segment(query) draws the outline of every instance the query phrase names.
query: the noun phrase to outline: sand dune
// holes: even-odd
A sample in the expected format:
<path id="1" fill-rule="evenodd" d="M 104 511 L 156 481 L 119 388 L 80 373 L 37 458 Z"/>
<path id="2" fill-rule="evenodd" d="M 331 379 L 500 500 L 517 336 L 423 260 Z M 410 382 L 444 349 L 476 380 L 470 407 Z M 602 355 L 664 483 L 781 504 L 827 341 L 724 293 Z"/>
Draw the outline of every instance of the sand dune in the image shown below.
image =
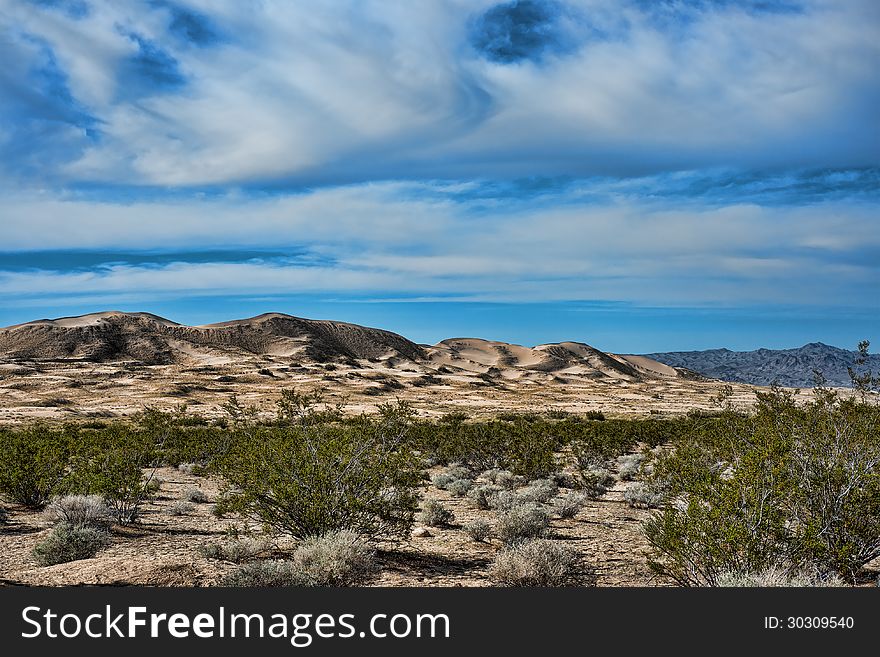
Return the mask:
<path id="1" fill-rule="evenodd" d="M 7 359 L 40 360 L 80 360 L 98 362 L 136 361 L 150 365 L 197 361 L 212 361 L 221 356 L 218 351 L 233 359 L 248 354 L 298 356 L 306 360 L 320 361 L 342 358 L 376 358 L 401 357 L 407 359 L 421 358 L 424 354 L 419 346 L 391 332 L 338 322 L 305 319 L 279 314 L 268 314 L 249 319 L 197 327 L 184 326 L 147 313 L 106 312 L 54 320 L 40 320 L 0 330 L 0 357 Z"/>
<path id="2" fill-rule="evenodd" d="M 386 368 L 388 376 L 396 376 L 406 372 L 425 375 L 440 373 L 464 376 L 476 375 L 500 380 L 541 382 L 568 377 L 630 381 L 678 377 L 676 369 L 644 357 L 611 355 L 581 342 L 564 342 L 531 347 L 477 338 L 451 338 L 430 346 L 420 346 L 392 332 L 341 322 L 305 319 L 272 312 L 255 317 L 199 326 L 185 326 L 148 313 L 125 313 L 112 311 L 57 319 L 45 319 L 0 329 L 0 361 L 79 361 L 101 363 L 137 362 L 143 365 L 219 365 L 244 362 L 254 357 L 287 359 L 291 363 L 335 363 L 350 367 L 363 367 L 366 361 L 374 369 Z"/>

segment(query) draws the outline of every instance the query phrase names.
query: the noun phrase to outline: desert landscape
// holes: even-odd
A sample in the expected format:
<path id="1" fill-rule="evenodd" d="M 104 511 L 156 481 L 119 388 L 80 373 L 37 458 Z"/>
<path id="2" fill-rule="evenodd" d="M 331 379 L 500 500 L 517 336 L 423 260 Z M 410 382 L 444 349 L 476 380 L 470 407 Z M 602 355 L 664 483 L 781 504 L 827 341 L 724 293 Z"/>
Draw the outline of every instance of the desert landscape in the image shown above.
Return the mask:
<path id="1" fill-rule="evenodd" d="M 418 481 L 415 486 L 418 511 L 402 535 L 375 537 L 370 541 L 371 576 L 357 582 L 375 586 L 498 586 L 497 555 L 518 542 L 504 538 L 503 523 L 522 506 L 537 524 L 531 540 L 550 541 L 581 557 L 578 584 L 605 586 L 670 586 L 677 581 L 649 566 L 651 544 L 642 527 L 663 504 L 648 485 L 655 458 L 670 448 L 669 437 L 720 413 L 748 414 L 768 388 L 722 382 L 642 356 L 609 354 L 577 341 L 528 347 L 474 338 L 455 338 L 420 346 L 395 333 L 338 322 L 311 320 L 276 314 L 198 327 L 185 326 L 145 313 L 104 312 L 77 317 L 36 321 L 0 330 L 0 417 L 10 436 L 34 426 L 68 428 L 75 442 L 121 425 L 148 432 L 145 417 L 160 416 L 167 432 L 206 431 L 200 453 L 210 454 L 240 422 L 255 427 L 279 422 L 283 413 L 308 413 L 333 412 L 330 424 L 374 417 L 392 404 L 405 404 L 417 429 Z M 217 511 L 231 485 L 208 457 L 191 463 L 162 436 L 163 449 L 145 460 L 134 450 L 136 515 L 115 524 L 98 496 L 47 496 L 36 504 L 8 503 L 0 533 L 0 581 L 9 585 L 102 585 L 209 586 L 225 583 L 245 564 L 284 563 L 300 545 L 295 535 L 260 521 L 259 514 Z M 538 467 L 500 460 L 483 472 L 474 462 L 450 460 L 442 443 L 469 427 L 518 432 L 526 448 L 544 444 L 549 465 Z M 40 547 L 67 515 L 64 505 L 97 506 L 112 535 L 95 555 L 52 563 L 40 562 Z M 815 403 L 814 390 L 788 390 L 800 405 Z M 869 563 L 856 580 L 869 585 L 876 566 Z M 591 442 L 616 441 L 610 451 Z M 853 390 L 827 391 L 848 399 Z M 573 432 L 574 439 L 552 437 Z"/>
<path id="2" fill-rule="evenodd" d="M 679 588 L 866 588 L 880 586 L 880 357 L 872 351 L 880 340 L 880 66 L 880 4 L 874 0 L 467 0 L 277 2 L 226 0 L 0 0 L 0 137 L 0 586 L 28 595 L 31 587 L 140 586 L 214 589 L 284 587 L 386 588 L 433 587 L 650 588 L 671 600 Z M 729 637 L 783 612 L 767 595 L 762 605 L 739 604 L 755 617 L 720 633 Z M 855 615 L 815 605 L 807 621 L 851 630 Z M 509 614 L 498 607 L 481 634 L 516 639 Z M 569 643 L 564 628 L 548 626 L 533 635 Z M 677 651 L 687 627 L 663 621 Z M 664 602 L 665 610 L 686 620 L 688 609 Z"/>
<path id="3" fill-rule="evenodd" d="M 271 415 L 281 387 L 322 387 L 332 401 L 346 399 L 352 411 L 374 410 L 378 404 L 396 397 L 412 402 L 420 414 L 433 418 L 457 410 L 480 416 L 547 409 L 583 413 L 591 410 L 620 415 L 684 414 L 694 409 L 709 409 L 724 383 L 641 356 L 607 354 L 586 344 L 569 342 L 528 347 L 474 338 L 447 339 L 435 345 L 418 345 L 394 333 L 337 322 L 310 320 L 277 314 L 201 327 L 183 326 L 152 315 L 109 312 L 55 320 L 41 320 L 0 330 L 0 422 L 13 423 L 29 419 L 56 420 L 123 417 L 155 405 L 166 410 L 184 404 L 205 417 L 218 417 L 230 394 Z M 745 408 L 754 403 L 754 386 L 735 384 L 733 401 Z"/>

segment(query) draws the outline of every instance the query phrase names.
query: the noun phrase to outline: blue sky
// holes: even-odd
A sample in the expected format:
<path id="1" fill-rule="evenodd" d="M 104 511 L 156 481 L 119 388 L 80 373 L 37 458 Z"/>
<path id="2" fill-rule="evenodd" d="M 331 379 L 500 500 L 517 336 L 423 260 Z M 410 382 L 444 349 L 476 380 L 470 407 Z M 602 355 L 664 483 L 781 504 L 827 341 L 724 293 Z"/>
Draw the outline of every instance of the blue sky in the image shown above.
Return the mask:
<path id="1" fill-rule="evenodd" d="M 880 4 L 872 0 L 464 0 L 283 2 L 278 0 L 0 0 L 0 295 L 0 325 L 107 309 L 150 311 L 187 324 L 217 321 L 274 311 L 359 322 L 395 330 L 421 342 L 473 335 L 528 344 L 568 339 L 622 352 L 721 347 L 789 347 L 817 340 L 852 348 L 859 339 L 880 340 Z"/>

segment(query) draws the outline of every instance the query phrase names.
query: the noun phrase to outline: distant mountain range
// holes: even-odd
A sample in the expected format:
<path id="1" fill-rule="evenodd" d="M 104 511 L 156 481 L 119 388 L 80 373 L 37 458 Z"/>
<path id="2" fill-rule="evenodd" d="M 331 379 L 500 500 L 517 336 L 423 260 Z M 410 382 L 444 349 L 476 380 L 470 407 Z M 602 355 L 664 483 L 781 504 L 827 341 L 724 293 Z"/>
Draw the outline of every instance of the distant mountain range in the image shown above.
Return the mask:
<path id="1" fill-rule="evenodd" d="M 814 371 L 820 371 L 830 386 L 851 386 L 851 381 L 847 368 L 853 365 L 858 353 L 816 342 L 798 348 L 777 350 L 765 349 L 738 352 L 726 349 L 657 353 L 647 354 L 648 357 L 676 368 L 684 368 L 710 378 L 757 385 L 769 385 L 773 383 L 788 387 L 812 387 L 814 383 Z M 870 368 L 876 373 L 880 372 L 880 355 L 871 354 L 865 367 Z"/>

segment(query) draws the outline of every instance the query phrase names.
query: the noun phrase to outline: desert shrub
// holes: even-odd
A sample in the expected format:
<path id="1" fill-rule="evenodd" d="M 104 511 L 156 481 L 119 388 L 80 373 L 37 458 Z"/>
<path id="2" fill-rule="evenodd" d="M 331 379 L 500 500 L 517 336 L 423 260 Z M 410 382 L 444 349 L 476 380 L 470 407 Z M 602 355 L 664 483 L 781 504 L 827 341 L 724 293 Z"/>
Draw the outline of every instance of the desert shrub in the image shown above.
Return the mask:
<path id="1" fill-rule="evenodd" d="M 195 506 L 189 502 L 182 500 L 178 500 L 168 507 L 168 513 L 173 516 L 178 516 L 187 515 L 191 513 L 195 510 Z"/>
<path id="2" fill-rule="evenodd" d="M 586 420 L 597 421 L 604 421 L 606 418 L 603 412 L 595 410 L 590 410 L 585 414 Z"/>
<path id="3" fill-rule="evenodd" d="M 621 480 L 628 481 L 638 476 L 645 458 L 644 454 L 626 454 L 618 457 L 616 461 L 618 469 L 618 475 Z"/>
<path id="4" fill-rule="evenodd" d="M 486 510 L 491 508 L 492 498 L 502 490 L 501 487 L 491 484 L 473 486 L 466 494 L 468 499 L 477 509 Z"/>
<path id="5" fill-rule="evenodd" d="M 525 480 L 523 476 L 516 475 L 507 470 L 498 470 L 492 482 L 506 489 L 511 490 L 523 484 Z"/>
<path id="6" fill-rule="evenodd" d="M 538 414 L 531 412 L 503 412 L 498 415 L 498 419 L 504 422 L 530 423 L 537 422 L 540 418 Z"/>
<path id="7" fill-rule="evenodd" d="M 464 525 L 463 528 L 466 534 L 475 542 L 485 542 L 490 536 L 492 532 L 491 525 L 486 521 L 479 518 Z"/>
<path id="8" fill-rule="evenodd" d="M 267 549 L 268 545 L 266 541 L 249 537 L 231 537 L 223 542 L 209 542 L 201 545 L 198 550 L 205 558 L 240 563 L 252 560 L 259 554 Z"/>
<path id="9" fill-rule="evenodd" d="M 504 586 L 529 587 L 552 587 L 575 586 L 594 583 L 595 579 L 591 569 L 583 564 L 580 556 L 576 551 L 546 539 L 532 539 L 506 547 L 499 552 L 493 565 L 490 570 L 490 577 L 497 583 Z"/>
<path id="10" fill-rule="evenodd" d="M 464 497 L 473 486 L 473 481 L 470 479 L 457 479 L 447 485 L 447 490 L 456 497 Z"/>
<path id="11" fill-rule="evenodd" d="M 158 454 L 153 435 L 146 432 L 136 431 L 124 425 L 113 425 L 107 429 L 82 436 L 73 457 L 69 483 L 70 490 L 84 494 L 94 494 L 102 496 L 120 524 L 133 523 L 137 518 L 141 507 L 156 491 L 158 482 L 154 481 L 155 463 Z M 148 475 L 143 473 L 149 467 Z"/>
<path id="12" fill-rule="evenodd" d="M 190 502 L 197 503 L 205 503 L 209 502 L 209 498 L 206 493 L 202 490 L 197 488 L 191 488 L 186 491 L 184 495 L 185 499 Z"/>
<path id="13" fill-rule="evenodd" d="M 558 487 L 552 480 L 546 479 L 540 479 L 530 482 L 528 485 L 517 492 L 517 497 L 524 502 L 547 503 L 558 494 Z"/>
<path id="14" fill-rule="evenodd" d="M 66 431 L 56 430 L 39 424 L 28 428 L 0 431 L 0 491 L 13 501 L 31 508 L 42 508 L 53 495 L 61 492 L 69 460 L 71 439 Z"/>
<path id="15" fill-rule="evenodd" d="M 411 410 L 403 403 L 396 405 L 382 405 L 378 419 L 362 417 L 345 423 L 327 423 L 318 415 L 304 410 L 298 423 L 274 427 L 246 427 L 239 430 L 229 449 L 217 462 L 217 469 L 231 488 L 217 504 L 219 513 L 234 511 L 256 517 L 269 526 L 301 538 L 318 535 L 337 529 L 350 528 L 366 536 L 407 534 L 412 525 L 423 475 L 418 458 L 404 441 L 411 418 Z"/>
<path id="16" fill-rule="evenodd" d="M 432 484 L 439 489 L 446 489 L 448 485 L 455 481 L 454 477 L 446 473 L 439 473 L 432 476 L 431 479 Z"/>
<path id="17" fill-rule="evenodd" d="M 446 469 L 445 473 L 453 479 L 451 480 L 468 479 L 472 478 L 472 472 L 469 468 L 462 465 L 452 465 Z"/>
<path id="18" fill-rule="evenodd" d="M 491 483 L 496 483 L 497 477 L 501 470 L 497 468 L 491 468 L 482 472 L 480 476 Z"/>
<path id="19" fill-rule="evenodd" d="M 362 537 L 349 530 L 339 530 L 317 537 L 308 538 L 299 545 L 293 555 L 292 562 L 301 585 L 310 586 L 336 586 L 349 587 L 364 583 L 377 574 L 378 566 L 374 551 L 369 548 Z"/>
<path id="20" fill-rule="evenodd" d="M 488 496 L 488 502 L 489 508 L 498 511 L 505 511 L 509 510 L 515 506 L 519 505 L 520 501 L 515 491 L 500 489 Z"/>
<path id="21" fill-rule="evenodd" d="M 65 521 L 56 525 L 45 539 L 36 544 L 32 553 L 38 564 L 42 566 L 48 566 L 93 557 L 100 550 L 110 544 L 110 536 L 108 531 L 104 528 L 88 525 L 73 524 Z"/>
<path id="22" fill-rule="evenodd" d="M 301 581 L 293 564 L 287 561 L 279 560 L 266 560 L 247 563 L 223 577 L 220 583 L 221 586 L 234 587 L 277 587 L 296 586 L 300 585 Z"/>
<path id="23" fill-rule="evenodd" d="M 421 513 L 419 515 L 419 522 L 425 525 L 433 527 L 440 527 L 447 526 L 454 522 L 455 518 L 453 512 L 447 509 L 440 503 L 434 500 L 430 500 L 424 503 Z"/>
<path id="24" fill-rule="evenodd" d="M 532 538 L 537 538 L 545 535 L 549 527 L 549 517 L 546 511 L 534 504 L 526 504 L 513 507 L 499 515 L 495 530 L 496 535 L 504 544 L 510 544 Z"/>
<path id="25" fill-rule="evenodd" d="M 562 519 L 567 519 L 574 518 L 586 504 L 588 498 L 585 494 L 573 491 L 562 497 L 555 499 L 552 507 L 555 514 Z"/>
<path id="26" fill-rule="evenodd" d="M 795 587 L 799 588 L 810 587 L 846 587 L 847 583 L 836 574 L 820 574 L 815 571 L 792 572 L 783 568 L 771 568 L 762 572 L 756 573 L 748 573 L 728 571 L 719 574 L 717 578 L 717 587 L 747 587 L 751 588 L 762 587 Z"/>
<path id="27" fill-rule="evenodd" d="M 518 421 L 508 422 L 500 421 L 476 422 L 461 424 L 438 424 L 425 422 L 417 424 L 411 438 L 412 445 L 425 455 L 433 456 L 441 463 L 459 462 L 470 471 L 479 472 L 495 468 L 509 469 L 515 473 L 530 478 L 545 477 L 555 470 L 554 453 L 560 446 L 560 441 L 550 430 L 551 423 Z M 471 473 L 458 476 L 470 478 Z"/>
<path id="28" fill-rule="evenodd" d="M 862 566 L 880 554 L 880 409 L 855 400 L 841 400 L 833 393 L 819 389 L 817 400 L 803 406 L 796 405 L 792 395 L 778 390 L 760 394 L 755 414 L 749 418 L 726 413 L 697 439 L 680 440 L 673 451 L 657 460 L 652 478 L 680 503 L 667 506 L 646 523 L 645 532 L 653 549 L 652 568 L 684 585 L 715 585 L 722 572 L 759 573 L 782 567 L 798 570 L 808 565 L 854 582 Z"/>
<path id="29" fill-rule="evenodd" d="M 457 411 L 455 412 L 450 412 L 445 414 L 438 419 L 438 423 L 443 424 L 459 425 L 469 419 L 469 415 L 464 412 Z"/>
<path id="30" fill-rule="evenodd" d="M 605 494 L 614 483 L 614 477 L 607 469 L 595 466 L 590 468 L 586 468 L 581 471 L 578 482 L 584 493 L 593 498 L 598 498 Z"/>
<path id="31" fill-rule="evenodd" d="M 46 516 L 53 522 L 64 522 L 69 524 L 82 526 L 87 525 L 99 527 L 108 525 L 111 518 L 111 512 L 102 497 L 95 495 L 67 495 L 53 499 L 46 508 Z"/>
<path id="32" fill-rule="evenodd" d="M 184 474 L 193 475 L 198 467 L 196 463 L 188 462 L 184 462 L 186 463 L 181 463 L 177 466 L 179 471 Z"/>
<path id="33" fill-rule="evenodd" d="M 663 492 L 651 484 L 643 482 L 633 482 L 628 486 L 624 492 L 624 499 L 631 507 L 638 508 L 657 508 L 661 507 L 665 500 L 665 496 Z"/>

